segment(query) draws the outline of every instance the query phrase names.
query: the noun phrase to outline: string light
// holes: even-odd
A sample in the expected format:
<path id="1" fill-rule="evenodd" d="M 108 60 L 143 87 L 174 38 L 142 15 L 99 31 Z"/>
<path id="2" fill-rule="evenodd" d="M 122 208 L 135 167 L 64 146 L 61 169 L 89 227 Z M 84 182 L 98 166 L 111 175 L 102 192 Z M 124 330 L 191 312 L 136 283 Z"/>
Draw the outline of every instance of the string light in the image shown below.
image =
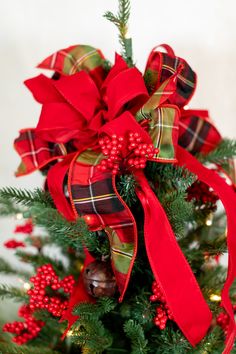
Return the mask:
<path id="1" fill-rule="evenodd" d="M 23 287 L 27 292 L 31 287 L 31 285 L 29 283 L 25 282 L 23 285 Z"/>
<path id="2" fill-rule="evenodd" d="M 206 225 L 208 226 L 212 226 L 213 222 L 213 214 L 211 213 L 206 220 Z"/>
<path id="3" fill-rule="evenodd" d="M 66 335 L 68 337 L 70 337 L 74 335 L 73 331 L 71 330 L 69 330 Z"/>
<path id="4" fill-rule="evenodd" d="M 221 296 L 216 294 L 211 294 L 210 296 L 210 300 L 213 302 L 220 302 L 221 300 Z"/>
<path id="5" fill-rule="evenodd" d="M 23 214 L 21 213 L 17 213 L 15 216 L 16 220 L 22 220 L 23 218 Z"/>

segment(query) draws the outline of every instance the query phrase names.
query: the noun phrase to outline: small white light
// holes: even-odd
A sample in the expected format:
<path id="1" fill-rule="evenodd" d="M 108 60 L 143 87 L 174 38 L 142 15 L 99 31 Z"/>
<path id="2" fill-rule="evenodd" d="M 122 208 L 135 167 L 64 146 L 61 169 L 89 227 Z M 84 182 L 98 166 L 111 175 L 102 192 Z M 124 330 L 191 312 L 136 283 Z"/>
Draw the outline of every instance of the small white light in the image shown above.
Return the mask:
<path id="1" fill-rule="evenodd" d="M 31 285 L 29 283 L 25 282 L 23 285 L 24 288 L 27 292 L 31 287 Z"/>
<path id="2" fill-rule="evenodd" d="M 71 330 L 69 330 L 66 335 L 68 337 L 74 336 L 73 335 L 73 331 Z"/>
<path id="3" fill-rule="evenodd" d="M 209 226 L 213 225 L 212 224 L 212 219 L 207 219 L 206 221 L 206 225 Z"/>
<path id="4" fill-rule="evenodd" d="M 220 296 L 216 294 L 211 294 L 210 296 L 210 300 L 213 302 L 220 302 L 221 300 L 221 296 Z"/>
<path id="5" fill-rule="evenodd" d="M 15 216 L 16 220 L 22 220 L 23 218 L 23 214 L 21 213 L 17 213 Z"/>

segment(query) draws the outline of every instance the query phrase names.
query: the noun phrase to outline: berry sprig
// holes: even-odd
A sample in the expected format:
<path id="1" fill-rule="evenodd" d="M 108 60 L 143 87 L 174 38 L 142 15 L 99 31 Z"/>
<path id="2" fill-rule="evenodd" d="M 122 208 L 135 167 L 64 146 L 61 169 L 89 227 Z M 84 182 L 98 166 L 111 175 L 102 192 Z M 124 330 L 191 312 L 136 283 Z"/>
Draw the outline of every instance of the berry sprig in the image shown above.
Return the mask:
<path id="1" fill-rule="evenodd" d="M 150 144 L 142 143 L 142 140 L 140 134 L 136 132 L 136 133 L 131 132 L 129 133 L 128 142 L 128 150 L 132 152 L 131 156 L 128 160 L 128 165 L 133 167 L 137 169 L 143 169 L 146 167 L 146 163 L 148 159 L 153 158 L 154 155 L 158 153 L 159 150 L 156 148 L 154 148 L 153 144 Z"/>
<path id="2" fill-rule="evenodd" d="M 226 337 L 227 335 L 229 324 L 229 316 L 224 312 L 222 312 L 217 316 L 216 321 L 219 326 L 220 326 L 224 333 Z M 233 305 L 233 309 L 235 313 L 236 311 L 236 305 Z"/>
<path id="3" fill-rule="evenodd" d="M 172 312 L 166 302 L 166 300 L 163 292 L 159 284 L 155 281 L 154 281 L 152 285 L 152 290 L 153 294 L 150 297 L 150 301 L 153 302 L 158 302 L 160 303 L 158 307 L 156 309 L 156 315 L 154 318 L 154 324 L 162 330 L 165 329 L 167 321 L 170 320 L 174 320 Z"/>
<path id="4" fill-rule="evenodd" d="M 124 169 L 128 168 L 145 169 L 147 160 L 153 158 L 155 154 L 157 154 L 159 150 L 152 145 L 154 144 L 149 144 L 143 143 L 140 134 L 136 132 L 130 132 L 127 139 L 125 141 L 124 137 L 119 137 L 115 134 L 112 135 L 111 138 L 107 136 L 99 140 L 99 144 L 101 148 L 103 155 L 108 158 L 102 160 L 98 166 L 99 169 L 103 171 L 111 170 L 113 175 L 116 175 L 121 168 Z M 128 150 L 128 155 L 122 158 L 122 150 Z"/>
<path id="5" fill-rule="evenodd" d="M 208 186 L 204 183 L 200 181 L 196 181 L 189 187 L 187 191 L 188 193 L 188 197 L 187 197 L 189 201 L 194 200 L 202 206 L 202 205 L 207 206 L 210 210 L 215 211 L 216 207 L 216 204 L 219 199 L 218 195 Z"/>
<path id="6" fill-rule="evenodd" d="M 45 324 L 43 321 L 35 319 L 33 316 L 33 312 L 28 305 L 24 305 L 19 308 L 18 314 L 19 316 L 24 318 L 25 322 L 15 321 L 11 323 L 7 323 L 3 326 L 3 330 L 4 332 L 8 332 L 16 335 L 17 336 L 13 337 L 12 341 L 19 345 L 25 344 L 27 342 L 37 337 L 42 328 Z"/>
<path id="7" fill-rule="evenodd" d="M 55 317 L 61 317 L 64 313 L 68 306 L 68 296 L 72 293 L 74 286 L 75 282 L 74 277 L 70 275 L 61 280 L 60 281 L 53 268 L 50 264 L 48 264 L 38 268 L 36 276 L 31 277 L 30 281 L 35 285 L 27 292 L 30 297 L 30 308 L 32 311 L 38 309 L 45 309 Z M 50 287 L 52 292 L 53 290 L 53 295 L 49 294 Z M 63 290 L 64 294 L 61 293 Z"/>
<path id="8" fill-rule="evenodd" d="M 25 243 L 20 241 L 18 241 L 14 239 L 10 239 L 4 243 L 4 246 L 7 248 L 11 249 L 15 249 L 21 247 L 26 247 Z"/>
<path id="9" fill-rule="evenodd" d="M 33 233 L 33 229 L 34 227 L 31 219 L 27 220 L 23 225 L 17 225 L 15 228 L 14 233 L 33 234 L 31 233 Z"/>
<path id="10" fill-rule="evenodd" d="M 99 140 L 99 144 L 101 148 L 102 152 L 104 156 L 107 156 L 107 159 L 103 159 L 98 167 L 99 169 L 103 171 L 112 170 L 112 174 L 116 175 L 119 169 L 119 165 L 121 160 L 121 151 L 123 147 L 123 143 L 124 139 L 123 137 L 119 137 L 115 134 L 114 133 L 111 137 L 111 138 L 107 136 Z"/>

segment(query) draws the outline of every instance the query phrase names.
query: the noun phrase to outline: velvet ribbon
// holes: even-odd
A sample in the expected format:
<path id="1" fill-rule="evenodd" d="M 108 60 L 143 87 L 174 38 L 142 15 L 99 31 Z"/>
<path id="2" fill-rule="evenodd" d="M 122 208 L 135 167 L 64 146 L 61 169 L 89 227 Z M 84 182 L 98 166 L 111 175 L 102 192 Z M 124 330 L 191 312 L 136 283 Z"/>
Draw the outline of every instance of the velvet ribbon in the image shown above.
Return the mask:
<path id="1" fill-rule="evenodd" d="M 229 293 L 230 288 L 236 276 L 236 239 L 235 235 L 236 227 L 235 209 L 236 201 L 236 195 L 232 187 L 227 184 L 222 177 L 221 177 L 215 172 L 205 167 L 193 156 L 184 149 L 179 146 L 177 150 L 178 165 L 186 167 L 188 170 L 197 175 L 198 179 L 206 184 L 214 190 L 222 202 L 226 212 L 227 218 L 227 233 L 228 255 L 228 272 L 226 281 L 221 294 L 222 300 L 221 304 L 230 318 L 226 341 L 226 346 L 223 354 L 228 354 L 233 347 L 236 334 L 236 328 L 233 308 L 230 300 Z"/>

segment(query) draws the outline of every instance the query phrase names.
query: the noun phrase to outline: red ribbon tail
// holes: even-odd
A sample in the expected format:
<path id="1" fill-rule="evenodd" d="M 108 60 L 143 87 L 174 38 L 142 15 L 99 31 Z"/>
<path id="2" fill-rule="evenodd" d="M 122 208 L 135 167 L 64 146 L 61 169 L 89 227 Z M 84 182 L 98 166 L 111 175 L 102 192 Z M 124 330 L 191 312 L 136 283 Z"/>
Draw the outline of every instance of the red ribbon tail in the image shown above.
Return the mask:
<path id="1" fill-rule="evenodd" d="M 151 189 L 145 176 L 142 171 L 136 171 L 135 176 L 139 185 L 136 192 L 143 206 L 145 216 L 144 231 L 144 235 L 147 253 L 152 270 L 155 278 L 161 286 L 166 298 L 168 304 L 173 314 L 174 319 L 186 337 L 193 346 L 197 344 L 206 334 L 211 323 L 212 315 L 198 285 L 190 267 L 183 254 L 177 242 L 174 234 L 165 212 L 154 193 Z"/>
<path id="2" fill-rule="evenodd" d="M 86 248 L 84 249 L 85 255 L 85 261 L 83 267 L 83 268 L 79 277 L 77 285 L 75 287 L 71 297 L 69 301 L 68 307 L 66 311 L 62 317 L 61 316 L 60 322 L 62 322 L 66 320 L 68 321 L 68 325 L 66 329 L 61 338 L 63 340 L 64 340 L 68 332 L 72 326 L 77 320 L 80 317 L 73 314 L 73 308 L 80 303 L 85 302 L 94 303 L 95 299 L 90 296 L 85 289 L 83 281 L 83 271 L 84 269 L 87 265 L 95 260 L 89 253 Z"/>
<path id="3" fill-rule="evenodd" d="M 190 171 L 197 175 L 198 178 L 212 188 L 218 195 L 224 206 L 227 217 L 227 231 L 228 259 L 228 271 L 227 278 L 222 291 L 222 301 L 221 303 L 229 317 L 229 324 L 225 350 L 223 353 L 226 354 L 230 353 L 234 343 L 236 332 L 234 313 L 229 294 L 230 288 L 236 276 L 236 220 L 235 216 L 236 194 L 231 186 L 230 186 L 215 172 L 205 167 L 194 157 L 184 149 L 178 146 L 177 153 L 178 165 L 186 167 Z"/>

